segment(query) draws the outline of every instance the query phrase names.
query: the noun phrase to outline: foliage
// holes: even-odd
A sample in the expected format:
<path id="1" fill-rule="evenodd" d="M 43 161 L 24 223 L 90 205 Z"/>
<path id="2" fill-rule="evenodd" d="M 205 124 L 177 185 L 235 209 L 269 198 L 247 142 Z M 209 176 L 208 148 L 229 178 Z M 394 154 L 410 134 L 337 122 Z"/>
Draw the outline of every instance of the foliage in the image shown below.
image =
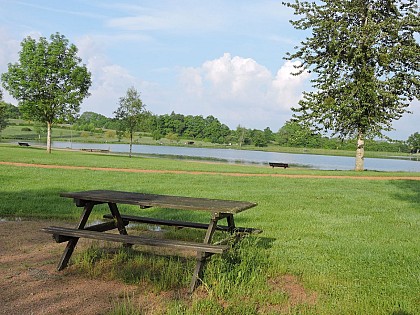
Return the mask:
<path id="1" fill-rule="evenodd" d="M 155 134 L 153 138 L 164 137 L 169 134 L 176 134 L 181 137 L 206 140 L 215 143 L 227 143 L 229 137 L 231 132 L 228 126 L 221 124 L 218 119 L 211 115 L 204 118 L 201 116 L 194 116 L 190 115 L 186 116 L 172 112 L 169 116 L 168 114 L 156 116 L 149 116 L 149 121 L 148 125 L 152 128 L 151 133 Z"/>
<path id="2" fill-rule="evenodd" d="M 54 123 L 73 120 L 78 113 L 82 100 L 89 95 L 88 90 L 91 84 L 91 75 L 84 65 L 80 65 L 81 60 L 77 55 L 77 47 L 69 42 L 63 35 L 57 33 L 50 36 L 50 42 L 42 36 L 38 41 L 30 37 L 25 38 L 21 44 L 22 49 L 19 53 L 19 62 L 8 66 L 8 72 L 2 74 L 3 85 L 13 97 L 19 101 L 19 108 L 26 118 L 46 123 L 48 131 L 47 150 L 51 151 L 51 127 Z"/>
<path id="3" fill-rule="evenodd" d="M 97 129 L 114 129 L 114 130 L 118 129 L 118 125 L 116 121 L 101 114 L 96 113 L 94 112 L 88 111 L 81 114 L 79 118 L 74 122 L 74 128 L 78 130 L 93 131 Z"/>
<path id="4" fill-rule="evenodd" d="M 128 131 L 130 138 L 130 151 L 129 155 L 131 158 L 132 151 L 132 147 L 133 137 L 134 133 L 140 124 L 142 118 L 145 111 L 145 106 L 142 101 L 140 97 L 140 93 L 133 87 L 127 89 L 126 96 L 120 98 L 119 102 L 119 106 L 115 112 L 115 117 L 119 123 L 119 131 Z"/>
<path id="5" fill-rule="evenodd" d="M 415 134 L 410 135 L 407 141 L 407 143 L 409 147 L 410 148 L 412 153 L 419 153 L 420 151 L 420 134 L 417 132 L 413 133 Z"/>
<path id="6" fill-rule="evenodd" d="M 318 134 L 314 134 L 308 127 L 300 125 L 299 123 L 293 121 L 289 121 L 281 128 L 280 128 L 277 134 L 277 141 L 281 146 L 304 147 L 311 147 L 315 148 L 320 146 L 321 140 L 320 142 L 321 136 Z"/>
<path id="7" fill-rule="evenodd" d="M 8 122 L 7 119 L 7 109 L 6 105 L 2 100 L 2 92 L 0 89 L 0 132 L 5 128 L 6 128 Z"/>
<path id="8" fill-rule="evenodd" d="M 347 0 L 320 1 L 315 3 L 296 0 L 294 3 L 287 3 L 301 18 L 291 22 L 294 27 L 301 30 L 311 30 L 313 35 L 304 41 L 294 54 L 288 54 L 287 60 L 297 59 L 302 61 L 296 74 L 300 74 L 309 70 L 317 75 L 312 81 L 315 91 L 304 92 L 304 97 L 299 103 L 299 107 L 294 108 L 296 120 L 303 122 L 318 130 L 322 128 L 344 137 L 358 137 L 358 147 L 356 163 L 363 170 L 363 142 L 365 137 L 381 136 L 383 131 L 390 131 L 392 121 L 397 120 L 405 113 L 412 100 L 420 97 L 419 62 L 420 46 L 416 41 L 415 34 L 419 32 L 420 18 L 418 5 L 415 0 L 373 1 Z"/>
<path id="9" fill-rule="evenodd" d="M 255 129 L 251 131 L 251 135 L 252 143 L 257 147 L 265 147 L 268 145 L 268 141 L 263 131 Z"/>
<path id="10" fill-rule="evenodd" d="M 6 102 L 2 101 L 1 102 L 1 97 L 0 99 L 0 103 L 5 106 L 5 117 L 9 119 L 19 119 L 21 116 L 21 114 L 18 107 Z"/>

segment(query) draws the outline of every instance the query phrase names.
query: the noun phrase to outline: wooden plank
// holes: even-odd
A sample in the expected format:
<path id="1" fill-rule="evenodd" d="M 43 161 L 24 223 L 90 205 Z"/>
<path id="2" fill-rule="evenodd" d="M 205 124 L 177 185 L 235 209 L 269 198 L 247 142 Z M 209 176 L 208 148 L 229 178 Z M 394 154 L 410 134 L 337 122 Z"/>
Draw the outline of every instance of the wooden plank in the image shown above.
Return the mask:
<path id="1" fill-rule="evenodd" d="M 91 190 L 93 191 L 88 191 L 61 193 L 60 196 L 65 197 L 72 198 L 82 206 L 83 201 L 93 201 L 103 203 L 117 203 L 137 205 L 141 207 L 155 207 L 175 209 L 196 210 L 208 211 L 214 213 L 230 213 L 234 214 L 256 206 L 256 203 L 240 201 L 199 198 L 163 195 L 148 194 L 119 191 L 101 190 Z"/>
<path id="2" fill-rule="evenodd" d="M 131 222 L 136 222 L 150 224 L 170 226 L 181 227 L 193 228 L 202 229 L 208 229 L 209 224 L 204 223 L 190 222 L 174 220 L 166 220 L 154 218 L 129 215 L 121 215 L 122 219 L 127 220 Z M 255 234 L 262 233 L 262 230 L 253 228 L 235 227 L 233 232 Z M 229 226 L 216 225 L 216 230 L 223 231 L 229 231 Z M 112 219 L 112 215 L 107 215 L 102 216 L 107 219 Z"/>
<path id="3" fill-rule="evenodd" d="M 103 232 L 118 228 L 115 221 L 109 221 L 111 222 L 107 222 L 89 226 L 83 229 L 87 230 L 99 232 Z M 57 234 L 53 234 L 53 236 L 54 240 L 58 243 L 69 241 L 72 237 Z M 129 223 L 129 221 L 125 220 L 123 220 L 123 222 L 126 227 Z"/>
<path id="4" fill-rule="evenodd" d="M 116 234 L 114 234 L 85 230 L 51 226 L 42 229 L 43 232 L 62 235 L 77 238 L 85 238 L 133 244 L 152 246 L 158 246 L 178 249 L 181 250 L 191 250 L 209 253 L 220 254 L 231 248 L 227 245 L 216 245 L 183 241 L 166 239 L 147 238 L 147 237 Z"/>

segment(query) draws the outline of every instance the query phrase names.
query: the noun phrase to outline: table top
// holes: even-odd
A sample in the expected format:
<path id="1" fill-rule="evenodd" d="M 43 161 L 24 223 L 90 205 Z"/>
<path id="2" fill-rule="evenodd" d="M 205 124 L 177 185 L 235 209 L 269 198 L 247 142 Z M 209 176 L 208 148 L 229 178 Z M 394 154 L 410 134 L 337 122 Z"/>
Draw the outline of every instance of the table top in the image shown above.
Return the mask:
<path id="1" fill-rule="evenodd" d="M 213 199 L 163 195 L 149 194 L 130 192 L 106 190 L 90 190 L 92 191 L 69 192 L 60 194 L 61 197 L 73 198 L 76 202 L 81 201 L 93 201 L 107 203 L 116 203 L 136 205 L 144 207 L 155 207 L 176 209 L 209 211 L 215 213 L 229 213 L 234 214 L 256 206 L 256 203 L 240 201 Z"/>

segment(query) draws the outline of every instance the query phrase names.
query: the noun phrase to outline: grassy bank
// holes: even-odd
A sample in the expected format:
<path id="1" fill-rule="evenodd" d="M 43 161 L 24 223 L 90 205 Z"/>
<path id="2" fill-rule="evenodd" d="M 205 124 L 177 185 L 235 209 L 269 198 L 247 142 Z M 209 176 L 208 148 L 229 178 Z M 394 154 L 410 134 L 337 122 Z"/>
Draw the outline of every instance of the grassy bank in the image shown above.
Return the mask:
<path id="1" fill-rule="evenodd" d="M 298 178 L 246 176 L 225 176 L 232 172 L 261 174 L 282 173 L 302 175 L 351 174 L 361 176 L 374 175 L 389 176 L 402 174 L 371 172 L 362 173 L 272 169 L 265 167 L 204 163 L 90 154 L 79 152 L 55 151 L 50 155 L 38 149 L 0 146 L 0 161 L 62 165 L 193 171 L 208 172 L 203 174 L 173 173 L 137 173 L 82 169 L 48 169 L 0 165 L 0 217 L 49 218 L 76 220 L 81 212 L 71 201 L 58 196 L 59 192 L 92 189 L 109 189 L 212 198 L 242 200 L 257 202 L 259 206 L 237 215 L 237 225 L 259 228 L 264 231 L 259 237 L 246 239 L 236 250 L 223 257 L 214 257 L 207 266 L 204 282 L 205 290 L 189 299 L 176 298 L 174 293 L 165 306 L 166 314 L 413 314 L 420 314 L 420 193 L 420 181 L 408 180 L 377 180 L 346 178 Z M 99 248 L 94 248 L 76 256 L 73 262 L 79 271 L 96 277 L 115 278 L 131 283 L 141 281 L 141 285 L 157 292 L 178 290 L 187 287 L 193 260 L 187 259 L 148 256 L 138 252 L 118 251 L 112 254 Z M 159 209 L 142 210 L 149 215 L 206 221 L 206 217 L 201 214 L 179 212 L 171 215 Z M 286 289 L 290 283 L 294 284 L 306 298 L 298 298 Z M 135 300 L 132 296 L 127 303 L 116 308 L 130 310 Z M 184 238 L 198 237 L 194 231 L 182 230 Z M 139 214 L 138 208 L 126 206 L 121 211 Z M 95 214 L 98 219 L 107 209 L 102 208 Z M 177 234 L 168 228 L 165 233 Z M 85 262 L 95 262 L 94 267 Z"/>
<path id="2" fill-rule="evenodd" d="M 224 148 L 273 152 L 300 154 L 310 154 L 323 155 L 344 156 L 355 157 L 355 150 L 340 150 L 313 148 L 291 147 L 283 147 L 273 143 L 269 143 L 266 147 L 257 147 L 253 145 L 246 145 L 240 146 L 234 143 L 231 145 L 212 143 L 207 141 L 192 139 L 180 139 L 177 141 L 172 141 L 166 138 L 162 138 L 158 140 L 153 139 L 150 134 L 137 132 L 134 135 L 133 144 L 149 145 L 190 146 L 186 144 L 190 141 L 194 142 L 193 147 L 218 148 Z M 68 126 L 53 126 L 52 131 L 52 141 L 63 141 L 68 142 L 70 148 L 71 142 L 92 143 L 99 143 L 103 144 L 118 143 L 129 143 L 130 139 L 126 136 L 118 139 L 114 130 L 97 130 L 94 132 L 71 130 Z M 0 133 L 0 141 L 10 142 L 15 141 L 34 141 L 43 145 L 46 143 L 46 131 L 26 121 L 16 119 Z M 394 157 L 409 158 L 414 156 L 406 152 L 394 152 L 372 151 L 367 147 L 365 153 L 365 157 L 372 158 L 387 158 Z"/>

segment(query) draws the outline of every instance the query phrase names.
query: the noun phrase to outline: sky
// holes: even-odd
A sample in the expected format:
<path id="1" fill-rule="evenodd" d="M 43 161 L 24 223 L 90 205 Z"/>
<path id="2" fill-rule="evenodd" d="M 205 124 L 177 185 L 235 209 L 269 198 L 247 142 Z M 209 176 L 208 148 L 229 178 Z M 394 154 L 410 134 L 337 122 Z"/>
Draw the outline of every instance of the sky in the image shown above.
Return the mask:
<path id="1" fill-rule="evenodd" d="M 81 113 L 89 110 L 113 118 L 120 97 L 124 96 L 129 88 L 133 87 L 139 92 L 147 110 L 155 114 L 169 114 L 173 111 L 185 115 L 212 115 L 233 129 L 240 125 L 247 128 L 261 130 L 268 127 L 276 133 L 292 115 L 291 107 L 296 107 L 303 91 L 310 89 L 311 74 L 305 73 L 299 76 L 290 75 L 298 61 L 288 61 L 283 58 L 308 35 L 292 27 L 288 21 L 294 18 L 292 10 L 282 5 L 281 1 L 263 0 L 214 0 L 210 1 L 176 0 L 129 0 L 123 1 L 91 0 L 70 0 L 64 1 L 42 0 L 0 0 L 0 73 L 7 72 L 7 64 L 17 62 L 22 40 L 29 35 L 33 38 L 46 37 L 58 32 L 78 47 L 78 55 L 92 74 L 91 95 L 81 103 Z M 405 140 L 415 132 L 420 132 L 420 102 L 416 101 L 410 108 L 412 112 L 393 124 L 395 131 L 386 134 L 397 140 Z M 4 89 L 3 101 L 18 104 Z"/>

